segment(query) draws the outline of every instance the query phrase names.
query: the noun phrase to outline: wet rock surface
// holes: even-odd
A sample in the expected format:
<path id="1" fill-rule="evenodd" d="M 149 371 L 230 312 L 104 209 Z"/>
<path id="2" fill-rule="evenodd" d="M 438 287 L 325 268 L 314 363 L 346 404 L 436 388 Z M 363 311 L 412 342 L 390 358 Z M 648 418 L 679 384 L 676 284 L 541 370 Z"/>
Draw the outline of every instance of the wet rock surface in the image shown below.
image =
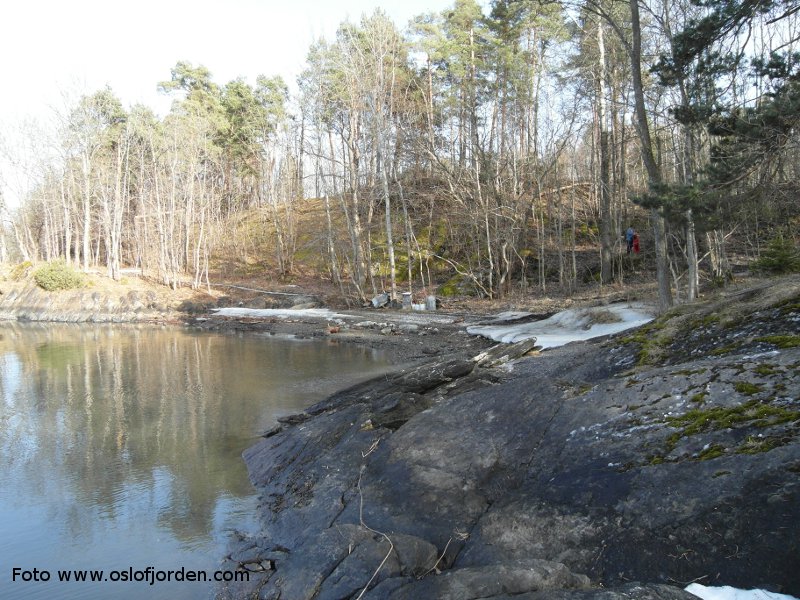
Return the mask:
<path id="1" fill-rule="evenodd" d="M 680 589 L 690 582 L 764 588 L 800 596 L 800 343 L 800 302 L 796 284 L 783 294 L 755 293 L 759 306 L 751 310 L 735 300 L 748 317 L 730 320 L 699 317 L 713 332 L 693 339 L 698 314 L 672 313 L 648 329 L 649 333 L 573 344 L 532 356 L 500 358 L 511 352 L 509 345 L 486 355 L 469 348 L 425 365 L 340 392 L 276 429 L 244 454 L 252 480 L 261 495 L 262 532 L 256 537 L 241 536 L 233 544 L 224 568 L 251 570 L 250 582 L 219 590 L 220 598 L 371 598 L 681 599 L 694 597 Z M 691 350 L 713 338 L 707 351 L 692 354 Z"/>
<path id="2" fill-rule="evenodd" d="M 258 315 L 226 316 L 211 312 L 187 319 L 187 324 L 193 328 L 206 331 L 284 336 L 301 339 L 322 339 L 337 344 L 350 344 L 387 352 L 398 367 L 467 352 L 477 354 L 493 344 L 489 341 L 467 334 L 464 328 L 464 321 L 477 322 L 480 317 L 441 312 L 421 312 L 391 309 L 376 309 L 337 311 L 328 317 L 311 315 Z"/>

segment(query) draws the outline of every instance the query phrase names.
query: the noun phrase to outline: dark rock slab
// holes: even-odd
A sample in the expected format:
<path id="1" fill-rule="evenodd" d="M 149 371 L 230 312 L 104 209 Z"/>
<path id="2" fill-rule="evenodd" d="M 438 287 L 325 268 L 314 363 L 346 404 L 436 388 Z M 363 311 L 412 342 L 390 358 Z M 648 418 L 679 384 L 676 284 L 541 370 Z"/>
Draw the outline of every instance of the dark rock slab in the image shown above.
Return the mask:
<path id="1" fill-rule="evenodd" d="M 600 589 L 571 591 L 561 590 L 549 590 L 545 592 L 538 592 L 522 594 L 511 596 L 507 595 L 493 596 L 491 600 L 697 600 L 697 597 L 678 587 L 655 584 L 642 584 L 634 583 L 621 586 L 614 589 Z"/>
<path id="2" fill-rule="evenodd" d="M 264 534 L 245 553 L 273 568 L 248 592 L 264 598 L 356 598 L 366 589 L 369 598 L 558 598 L 679 600 L 692 597 L 676 586 L 692 581 L 800 593 L 800 347 L 745 344 L 747 352 L 688 357 L 678 365 L 634 367 L 639 357 L 634 344 L 611 340 L 575 344 L 523 359 L 504 361 L 498 370 L 462 355 L 345 390 L 310 409 L 244 453 L 252 480 L 260 492 Z M 775 333 L 778 324 L 770 308 L 762 308 L 756 317 L 727 327 L 723 335 L 735 340 L 740 329 L 753 341 Z"/>
<path id="3" fill-rule="evenodd" d="M 535 560 L 516 564 L 492 565 L 449 570 L 437 576 L 427 577 L 404 585 L 389 592 L 387 588 L 375 588 L 367 598 L 374 600 L 385 598 L 393 600 L 415 600 L 423 598 L 435 598 L 439 600 L 473 600 L 481 598 L 492 598 L 502 594 L 516 597 L 527 592 L 558 590 L 584 589 L 589 587 L 590 583 L 587 577 L 570 572 L 563 564 Z"/>

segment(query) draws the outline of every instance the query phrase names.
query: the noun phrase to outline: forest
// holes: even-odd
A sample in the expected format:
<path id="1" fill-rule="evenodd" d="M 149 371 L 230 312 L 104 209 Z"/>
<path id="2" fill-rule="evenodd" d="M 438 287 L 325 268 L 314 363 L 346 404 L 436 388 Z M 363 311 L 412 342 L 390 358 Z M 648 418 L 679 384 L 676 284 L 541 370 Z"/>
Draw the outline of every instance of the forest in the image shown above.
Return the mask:
<path id="1" fill-rule="evenodd" d="M 229 280 L 256 275 L 288 282 L 301 270 L 327 280 L 352 302 L 363 302 L 380 291 L 472 295 L 491 299 L 617 284 L 645 276 L 655 282 L 660 309 L 695 299 L 703 285 L 725 285 L 737 268 L 800 271 L 797 244 L 800 233 L 798 122 L 800 115 L 800 3 L 796 0 L 494 0 L 485 10 L 474 0 L 456 0 L 448 11 L 417 16 L 402 30 L 381 11 L 341 25 L 333 39 L 320 39 L 309 48 L 303 73 L 292 88 L 278 76 L 261 75 L 252 85 L 244 77 L 221 84 L 206 67 L 180 60 L 157 86 L 173 103 L 163 118 L 145 105 L 125 107 L 109 88 L 84 95 L 60 114 L 57 127 L 41 135 L 39 161 L 29 172 L 31 192 L 13 210 L 3 203 L 2 259 L 12 262 L 62 261 L 76 270 L 102 269 L 115 280 L 129 267 L 167 286 L 202 288 L 223 277 Z M 625 233 L 630 226 L 641 235 L 641 253 L 627 253 Z"/>

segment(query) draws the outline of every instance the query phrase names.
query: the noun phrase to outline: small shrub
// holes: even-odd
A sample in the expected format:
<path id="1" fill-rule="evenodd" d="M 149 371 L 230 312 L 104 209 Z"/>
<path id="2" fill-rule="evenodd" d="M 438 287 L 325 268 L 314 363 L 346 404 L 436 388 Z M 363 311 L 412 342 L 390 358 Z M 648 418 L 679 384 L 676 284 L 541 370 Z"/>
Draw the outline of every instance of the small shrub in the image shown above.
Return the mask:
<path id="1" fill-rule="evenodd" d="M 785 239 L 781 234 L 771 240 L 766 248 L 761 254 L 760 258 L 754 262 L 754 266 L 755 270 L 768 273 L 780 274 L 800 272 L 800 252 L 791 238 Z"/>
<path id="2" fill-rule="evenodd" d="M 19 281 L 25 279 L 33 265 L 30 261 L 25 261 L 14 266 L 11 270 L 9 274 L 9 278 L 14 281 Z"/>
<path id="3" fill-rule="evenodd" d="M 34 272 L 34 279 L 39 287 L 47 291 L 66 290 L 83 287 L 85 280 L 84 276 L 62 261 L 54 261 L 44 265 Z"/>
<path id="4" fill-rule="evenodd" d="M 445 283 L 439 286 L 438 291 L 438 295 L 445 297 L 453 297 L 463 293 L 463 288 L 464 284 L 462 276 L 458 275 L 454 275 Z"/>

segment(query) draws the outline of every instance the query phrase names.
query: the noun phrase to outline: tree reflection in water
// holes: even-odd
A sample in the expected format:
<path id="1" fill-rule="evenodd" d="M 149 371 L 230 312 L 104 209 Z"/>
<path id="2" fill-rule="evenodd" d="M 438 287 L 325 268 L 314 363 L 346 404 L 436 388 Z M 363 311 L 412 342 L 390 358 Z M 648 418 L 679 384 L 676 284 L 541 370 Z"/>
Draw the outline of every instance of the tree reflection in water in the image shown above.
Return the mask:
<path id="1" fill-rule="evenodd" d="M 240 454 L 279 415 L 295 412 L 338 388 L 388 368 L 382 357 L 366 349 L 258 336 L 200 334 L 174 329 L 127 326 L 80 326 L 6 323 L 0 330 L 0 516 L 25 513 L 32 522 L 9 528 L 26 534 L 7 536 L 0 549 L 3 564 L 17 564 L 28 551 L 62 563 L 49 565 L 54 570 L 71 561 L 81 568 L 104 568 L 97 563 L 107 556 L 112 569 L 122 539 L 130 550 L 127 562 L 138 555 L 151 563 L 173 560 L 172 554 L 199 551 L 206 558 L 221 556 L 228 526 L 235 525 L 241 500 L 253 495 Z M 64 550 L 77 547 L 93 564 L 83 564 Z M 35 550 L 27 547 L 26 539 L 38 540 Z M 42 551 L 42 538 L 55 547 Z"/>

